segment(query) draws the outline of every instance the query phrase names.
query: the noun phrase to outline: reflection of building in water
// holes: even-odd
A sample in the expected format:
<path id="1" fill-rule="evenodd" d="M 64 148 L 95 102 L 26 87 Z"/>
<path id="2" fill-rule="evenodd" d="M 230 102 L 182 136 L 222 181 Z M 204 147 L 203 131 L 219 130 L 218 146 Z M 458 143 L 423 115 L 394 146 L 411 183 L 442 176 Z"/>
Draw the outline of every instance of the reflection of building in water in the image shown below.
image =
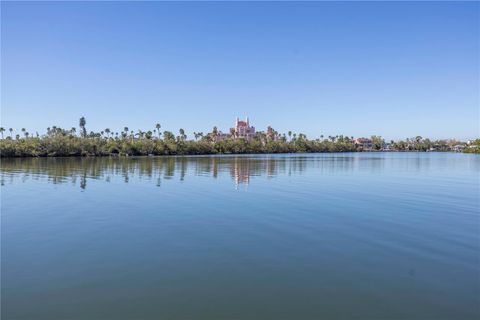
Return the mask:
<path id="1" fill-rule="evenodd" d="M 212 163 L 211 161 L 212 174 L 214 178 L 217 178 L 218 176 L 218 162 L 217 162 L 215 157 L 212 157 L 211 159 Z"/>
<path id="2" fill-rule="evenodd" d="M 243 184 L 248 185 L 250 181 L 250 161 L 236 158 L 230 169 L 232 178 L 234 179 L 236 186 L 240 185 L 238 184 Z"/>
<path id="3" fill-rule="evenodd" d="M 260 176 L 265 175 L 270 178 L 276 176 L 278 173 L 278 165 L 285 166 L 285 162 L 283 161 L 280 162 L 276 159 L 254 159 L 243 157 L 239 157 L 234 159 L 233 163 L 231 163 L 230 168 L 231 177 L 234 179 L 236 185 L 242 184 L 249 185 L 251 176 Z"/>
<path id="4" fill-rule="evenodd" d="M 82 190 L 86 190 L 91 179 L 98 181 L 103 180 L 107 183 L 116 183 L 119 179 L 126 183 L 131 183 L 140 180 L 146 181 L 151 180 L 153 185 L 162 186 L 169 180 L 176 178 L 180 181 L 188 181 L 190 176 L 207 176 L 215 178 L 220 178 L 225 175 L 237 186 L 241 184 L 249 185 L 253 177 L 262 177 L 273 178 L 283 174 L 299 174 L 308 169 L 309 166 L 322 171 L 353 168 L 351 156 L 322 157 L 314 156 L 251 155 L 249 156 L 216 156 L 194 157 L 118 158 L 97 158 L 79 159 L 73 158 L 57 159 L 45 158 L 2 160 L 2 167 L 0 171 L 0 183 L 7 183 L 15 177 L 19 177 L 15 173 L 22 170 L 22 181 L 32 177 L 40 178 L 45 177 L 52 183 L 58 184 L 70 181 L 75 184 L 79 183 Z"/>

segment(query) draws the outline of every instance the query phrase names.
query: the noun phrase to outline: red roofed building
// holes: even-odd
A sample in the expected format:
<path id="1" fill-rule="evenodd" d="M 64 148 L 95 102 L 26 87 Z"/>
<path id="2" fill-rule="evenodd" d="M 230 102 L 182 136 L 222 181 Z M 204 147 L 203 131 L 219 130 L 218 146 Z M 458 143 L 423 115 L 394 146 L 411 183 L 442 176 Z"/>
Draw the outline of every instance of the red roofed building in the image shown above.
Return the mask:
<path id="1" fill-rule="evenodd" d="M 256 135 L 255 128 L 256 127 L 250 126 L 248 116 L 245 121 L 242 121 L 237 117 L 236 121 L 235 126 L 233 129 L 234 134 L 236 138 L 243 138 L 247 140 L 250 140 Z"/>

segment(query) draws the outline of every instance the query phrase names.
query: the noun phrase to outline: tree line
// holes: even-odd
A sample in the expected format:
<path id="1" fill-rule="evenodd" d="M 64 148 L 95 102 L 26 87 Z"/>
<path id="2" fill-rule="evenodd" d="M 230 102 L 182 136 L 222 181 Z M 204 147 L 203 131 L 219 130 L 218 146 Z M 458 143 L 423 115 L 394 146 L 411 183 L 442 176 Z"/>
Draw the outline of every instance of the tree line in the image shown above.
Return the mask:
<path id="1" fill-rule="evenodd" d="M 321 135 L 319 139 L 308 139 L 305 134 L 290 131 L 286 134 L 280 134 L 274 131 L 274 136 L 259 131 L 250 141 L 240 138 L 235 138 L 232 131 L 229 139 L 218 139 L 219 131 L 215 128 L 209 133 L 193 132 L 193 139 L 188 139 L 184 129 L 179 129 L 177 136 L 171 131 L 161 131 L 161 126 L 158 122 L 151 130 L 144 131 L 140 130 L 134 131 L 125 126 L 121 132 L 114 132 L 108 128 L 99 132 L 87 131 L 85 117 L 80 117 L 78 129 L 74 127 L 67 129 L 54 126 L 47 128 L 47 133 L 42 135 L 29 133 L 25 128 L 21 128 L 21 133 L 14 134 L 13 128 L 6 129 L 1 126 L 0 157 L 34 157 L 57 156 L 99 156 L 122 155 L 126 156 L 147 155 L 182 155 L 268 153 L 329 152 L 344 152 L 365 151 L 365 146 L 358 144 L 354 138 L 342 135 L 325 137 Z M 428 151 L 432 149 L 439 151 L 449 151 L 458 141 L 432 141 L 418 137 L 401 141 L 386 143 L 380 136 L 374 136 L 369 139 L 372 143 L 368 150 L 384 150 L 401 151 Z M 480 148 L 480 140 L 476 140 L 478 148 L 466 148 L 471 152 L 478 152 Z"/>

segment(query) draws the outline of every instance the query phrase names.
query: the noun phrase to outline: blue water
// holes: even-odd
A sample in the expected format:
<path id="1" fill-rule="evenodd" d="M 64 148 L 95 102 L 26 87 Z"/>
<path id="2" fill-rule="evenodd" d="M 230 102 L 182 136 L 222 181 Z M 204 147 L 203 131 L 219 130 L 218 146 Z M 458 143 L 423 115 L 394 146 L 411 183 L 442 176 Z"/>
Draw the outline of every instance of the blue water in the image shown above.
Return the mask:
<path id="1" fill-rule="evenodd" d="M 140 158 L 54 159 L 3 159 L 1 165 L 1 277 L 2 319 L 334 319 L 480 319 L 480 156 L 446 153 L 353 153 L 349 154 L 319 154 Z"/>

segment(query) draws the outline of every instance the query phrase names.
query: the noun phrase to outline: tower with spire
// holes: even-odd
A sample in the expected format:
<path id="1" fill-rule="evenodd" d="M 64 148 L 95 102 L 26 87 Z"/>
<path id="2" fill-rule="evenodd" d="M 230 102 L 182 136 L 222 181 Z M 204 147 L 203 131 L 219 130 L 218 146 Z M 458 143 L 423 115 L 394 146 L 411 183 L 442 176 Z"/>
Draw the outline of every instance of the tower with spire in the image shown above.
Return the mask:
<path id="1" fill-rule="evenodd" d="M 255 135 L 255 127 L 251 126 L 250 127 L 248 115 L 245 120 L 246 121 L 241 121 L 237 116 L 235 126 L 232 131 L 233 131 L 236 138 L 243 138 L 247 140 L 251 140 Z"/>

